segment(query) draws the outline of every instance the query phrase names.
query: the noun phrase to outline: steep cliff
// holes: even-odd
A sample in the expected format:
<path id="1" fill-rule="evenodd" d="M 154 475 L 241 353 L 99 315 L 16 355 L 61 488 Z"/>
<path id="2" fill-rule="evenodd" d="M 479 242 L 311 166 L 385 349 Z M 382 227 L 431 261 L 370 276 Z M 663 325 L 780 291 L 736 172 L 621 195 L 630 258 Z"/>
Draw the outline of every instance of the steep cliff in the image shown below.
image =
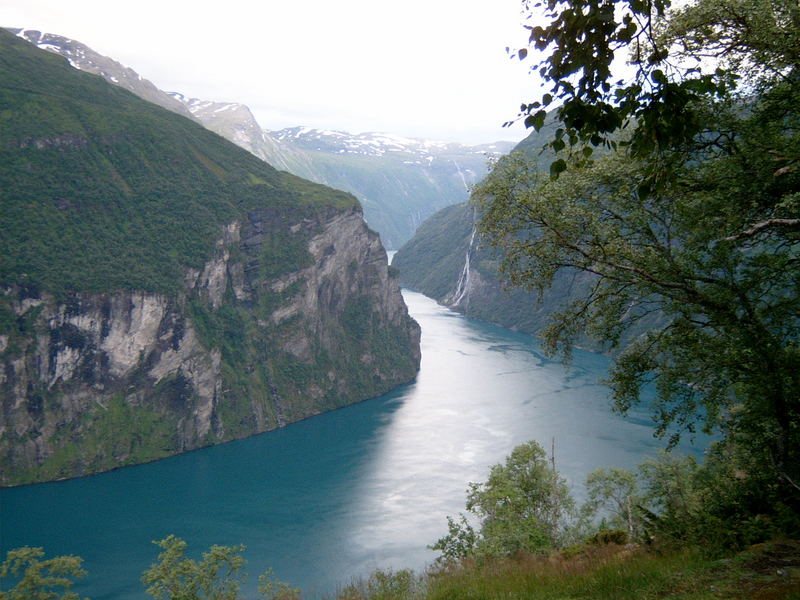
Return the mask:
<path id="1" fill-rule="evenodd" d="M 354 197 L 281 173 L 196 124 L 150 105 L 0 30 L 0 199 L 4 209 L 0 219 L 0 484 L 7 485 L 82 475 L 150 460 L 264 431 L 383 392 L 414 377 L 419 364 L 419 328 L 409 316 L 377 235 L 367 227 Z"/>

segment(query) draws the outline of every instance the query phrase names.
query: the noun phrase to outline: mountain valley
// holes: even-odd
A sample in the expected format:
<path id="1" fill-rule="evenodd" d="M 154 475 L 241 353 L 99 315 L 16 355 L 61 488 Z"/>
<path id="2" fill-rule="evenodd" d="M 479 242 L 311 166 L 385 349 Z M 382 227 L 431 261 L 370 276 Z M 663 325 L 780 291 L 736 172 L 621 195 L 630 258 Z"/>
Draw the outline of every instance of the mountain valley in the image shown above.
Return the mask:
<path id="1" fill-rule="evenodd" d="M 277 168 L 288 171 L 300 177 L 352 193 L 361 202 L 367 223 L 380 234 L 385 248 L 397 249 L 412 236 L 419 223 L 442 207 L 467 201 L 470 187 L 486 174 L 488 161 L 508 152 L 515 145 L 509 141 L 474 146 L 409 139 L 381 133 L 354 134 L 300 127 L 277 130 L 262 129 L 248 106 L 233 102 L 221 102 L 192 98 L 178 92 L 164 92 L 132 70 L 92 50 L 79 42 L 58 35 L 23 29 L 9 29 L 16 35 L 44 49 L 65 56 L 75 68 L 95 74 L 171 111 L 190 116 L 203 125 Z"/>

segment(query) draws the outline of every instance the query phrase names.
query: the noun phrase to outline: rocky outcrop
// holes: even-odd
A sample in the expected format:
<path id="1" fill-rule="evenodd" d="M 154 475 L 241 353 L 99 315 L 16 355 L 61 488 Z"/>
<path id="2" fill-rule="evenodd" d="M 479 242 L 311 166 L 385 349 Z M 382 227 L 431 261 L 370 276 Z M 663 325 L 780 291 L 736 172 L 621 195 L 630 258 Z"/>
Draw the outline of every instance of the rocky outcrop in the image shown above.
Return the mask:
<path id="1" fill-rule="evenodd" d="M 246 220 L 231 222 L 222 229 L 212 256 L 201 269 L 187 270 L 181 294 L 170 296 L 134 291 L 100 294 L 73 292 L 61 298 L 17 283 L 0 289 L 0 317 L 15 324 L 10 333 L 0 336 L 0 458 L 3 485 L 76 476 L 140 462 L 268 430 L 311 415 L 380 394 L 414 377 L 419 364 L 419 328 L 408 314 L 377 235 L 366 227 L 359 208 L 299 216 L 293 223 L 267 210 L 249 212 Z M 276 244 L 296 248 L 296 261 L 272 265 L 269 251 Z"/>

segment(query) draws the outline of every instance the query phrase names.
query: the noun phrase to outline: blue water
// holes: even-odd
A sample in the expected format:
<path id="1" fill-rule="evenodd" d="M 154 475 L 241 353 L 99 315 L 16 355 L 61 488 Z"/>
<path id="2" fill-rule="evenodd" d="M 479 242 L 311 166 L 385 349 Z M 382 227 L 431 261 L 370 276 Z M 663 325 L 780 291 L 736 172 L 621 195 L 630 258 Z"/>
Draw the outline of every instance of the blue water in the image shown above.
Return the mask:
<path id="1" fill-rule="evenodd" d="M 633 467 L 663 446 L 643 409 L 624 419 L 611 413 L 606 389 L 598 383 L 608 367 L 607 358 L 579 350 L 570 369 L 544 358 L 536 341 L 528 336 L 466 319 L 415 293 L 404 292 L 411 313 L 422 326 L 422 366 L 416 381 L 387 395 L 288 426 L 282 430 L 148 464 L 86 478 L 0 491 L 0 544 L 2 551 L 24 545 L 44 547 L 48 555 L 76 554 L 84 558 L 89 575 L 75 591 L 94 600 L 146 598 L 140 576 L 159 552 L 150 542 L 173 533 L 186 540 L 195 555 L 213 544 L 245 544 L 250 578 L 244 595 L 254 597 L 257 575 L 271 567 L 278 578 L 303 589 L 305 597 L 332 595 L 340 585 L 375 568 L 421 568 L 436 556 L 425 547 L 446 532 L 445 517 L 462 511 L 467 482 L 485 480 L 488 466 L 502 461 L 515 445 L 534 438 L 549 449 L 554 437 L 557 466 L 580 499 L 585 475 L 596 467 Z"/>

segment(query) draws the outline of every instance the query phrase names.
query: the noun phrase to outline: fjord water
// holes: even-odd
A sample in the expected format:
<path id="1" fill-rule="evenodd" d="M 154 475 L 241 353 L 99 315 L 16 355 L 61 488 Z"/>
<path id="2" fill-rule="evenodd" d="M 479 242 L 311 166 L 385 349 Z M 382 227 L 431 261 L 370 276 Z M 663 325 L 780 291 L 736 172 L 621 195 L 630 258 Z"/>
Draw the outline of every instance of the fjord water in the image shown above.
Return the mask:
<path id="1" fill-rule="evenodd" d="M 186 540 L 193 556 L 213 544 L 246 544 L 249 578 L 244 597 L 255 597 L 256 575 L 271 567 L 278 578 L 303 589 L 305 597 L 331 596 L 339 586 L 376 568 L 421 568 L 435 556 L 425 547 L 446 532 L 446 516 L 462 512 L 467 482 L 484 480 L 489 466 L 502 461 L 515 445 L 534 438 L 549 450 L 554 440 L 557 466 L 580 498 L 585 475 L 596 467 L 632 467 L 661 447 L 644 408 L 625 419 L 610 413 L 606 390 L 599 382 L 609 364 L 605 357 L 579 350 L 570 369 L 544 358 L 536 341 L 528 336 L 466 319 L 413 292 L 403 292 L 410 311 L 422 327 L 422 367 L 416 381 L 382 397 L 319 416 L 270 433 L 156 462 L 81 479 L 2 490 L 0 494 L 0 542 L 3 551 L 24 545 L 44 547 L 48 556 L 66 554 L 83 556 L 89 575 L 75 591 L 94 600 L 124 600 L 146 597 L 139 576 L 155 559 L 159 550 L 149 542 L 174 534 Z"/>

